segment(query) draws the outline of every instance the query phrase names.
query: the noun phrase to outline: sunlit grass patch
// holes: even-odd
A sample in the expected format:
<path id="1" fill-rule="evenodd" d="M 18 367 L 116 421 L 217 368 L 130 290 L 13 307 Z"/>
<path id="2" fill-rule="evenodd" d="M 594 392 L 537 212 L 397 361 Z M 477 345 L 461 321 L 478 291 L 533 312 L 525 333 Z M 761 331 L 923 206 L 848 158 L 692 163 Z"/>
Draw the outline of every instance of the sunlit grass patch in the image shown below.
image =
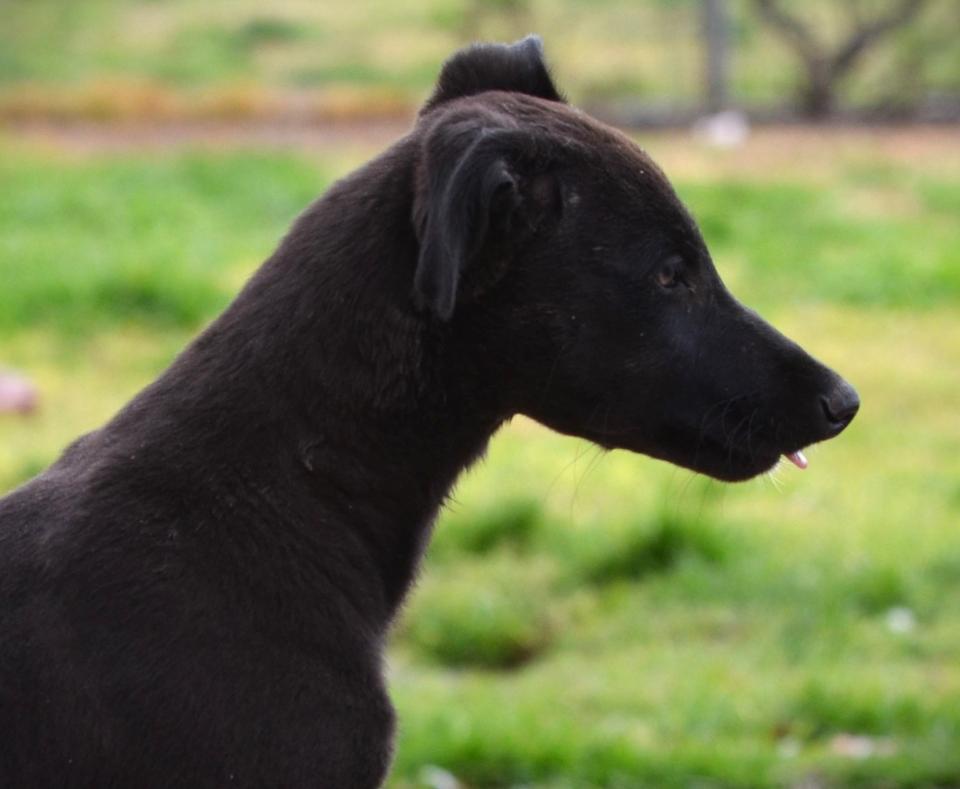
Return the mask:
<path id="1" fill-rule="evenodd" d="M 702 513 L 696 517 L 662 511 L 622 524 L 595 524 L 591 534 L 580 532 L 574 540 L 560 549 L 566 556 L 566 564 L 572 577 L 582 583 L 601 584 L 624 580 L 639 580 L 648 575 L 669 572 L 684 561 L 721 562 L 727 554 L 728 547 L 720 531 L 711 523 L 709 515 Z"/>
<path id="2" fill-rule="evenodd" d="M 430 545 L 430 556 L 435 557 L 456 551 L 480 554 L 486 553 L 497 546 L 510 545 L 518 549 L 528 548 L 537 531 L 544 528 L 544 515 L 541 503 L 533 498 L 509 498 L 493 501 L 489 508 L 476 511 L 459 511 L 455 509 L 444 519 L 442 528 L 436 531 Z"/>
<path id="3" fill-rule="evenodd" d="M 300 157 L 247 153 L 186 153 L 158 159 L 138 156 L 82 160 L 62 158 L 53 161 L 28 153 L 0 159 L 0 275 L 0 332 L 8 333 L 25 326 L 44 326 L 74 334 L 113 322 L 144 321 L 159 325 L 195 327 L 225 305 L 232 294 L 222 285 L 228 271 L 266 256 L 294 217 L 326 186 L 330 177 L 314 163 Z"/>
<path id="4" fill-rule="evenodd" d="M 875 614 L 891 610 L 899 606 L 907 606 L 913 603 L 911 589 L 903 571 L 894 566 L 869 566 L 860 568 L 851 575 L 846 597 L 852 600 L 868 614 Z"/>
<path id="5" fill-rule="evenodd" d="M 679 191 L 689 202 L 722 273 L 729 273 L 739 292 L 763 305 L 810 299 L 878 306 L 907 306 L 960 300 L 960 225 L 933 211 L 921 218 L 910 213 L 905 217 L 898 201 L 873 206 L 873 211 L 866 215 L 851 208 L 853 189 L 825 190 L 817 186 L 798 183 L 726 182 L 711 184 L 680 184 Z M 960 200 L 960 184 L 952 181 L 925 182 L 919 194 L 939 209 Z"/>
<path id="6" fill-rule="evenodd" d="M 522 561 L 505 554 L 489 557 L 482 564 L 462 559 L 451 572 L 439 568 L 427 575 L 416 594 L 403 629 L 404 640 L 423 658 L 448 666 L 469 666 L 492 669 L 516 667 L 533 659 L 549 646 L 556 623 L 551 605 L 550 584 L 551 567 L 543 562 Z"/>
<path id="7" fill-rule="evenodd" d="M 892 736 L 899 733 L 915 732 L 928 720 L 921 703 L 913 696 L 899 693 L 892 679 L 885 685 L 877 684 L 875 678 L 852 687 L 846 683 L 838 684 L 825 677 L 821 680 L 808 682 L 798 692 L 786 714 L 799 736 L 810 739 L 841 733 L 851 733 Z"/>

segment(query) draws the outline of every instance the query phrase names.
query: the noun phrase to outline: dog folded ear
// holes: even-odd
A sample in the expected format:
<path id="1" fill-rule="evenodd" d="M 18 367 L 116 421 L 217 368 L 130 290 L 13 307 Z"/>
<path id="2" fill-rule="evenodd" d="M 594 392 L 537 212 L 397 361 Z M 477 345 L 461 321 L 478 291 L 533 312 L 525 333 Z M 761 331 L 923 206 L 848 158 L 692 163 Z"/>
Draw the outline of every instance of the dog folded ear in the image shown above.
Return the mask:
<path id="1" fill-rule="evenodd" d="M 425 145 L 421 189 L 416 202 L 414 220 L 419 232 L 420 250 L 414 280 L 414 298 L 418 307 L 431 311 L 443 320 L 449 320 L 454 311 L 460 281 L 469 264 L 481 251 L 494 228 L 498 234 L 508 233 L 523 202 L 518 168 L 523 146 L 530 141 L 514 129 L 477 127 L 476 121 L 444 124 L 429 135 Z"/>
<path id="2" fill-rule="evenodd" d="M 442 104 L 454 99 L 494 90 L 521 93 L 563 103 L 563 98 L 555 86 L 545 62 L 542 41 L 538 36 L 530 35 L 510 45 L 489 43 L 475 44 L 458 51 L 444 65 L 434 92 L 421 110 L 422 115 Z"/>

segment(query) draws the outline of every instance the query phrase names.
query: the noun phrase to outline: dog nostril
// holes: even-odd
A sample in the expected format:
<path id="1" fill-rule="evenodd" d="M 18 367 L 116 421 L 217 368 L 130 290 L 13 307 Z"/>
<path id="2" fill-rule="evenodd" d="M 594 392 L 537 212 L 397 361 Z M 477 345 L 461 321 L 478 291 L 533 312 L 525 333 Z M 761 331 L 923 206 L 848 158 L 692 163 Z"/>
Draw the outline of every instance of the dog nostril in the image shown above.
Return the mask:
<path id="1" fill-rule="evenodd" d="M 821 396 L 821 402 L 825 416 L 832 426 L 840 430 L 844 428 L 852 421 L 860 406 L 859 396 L 854 388 L 843 380 L 833 390 L 829 396 Z"/>

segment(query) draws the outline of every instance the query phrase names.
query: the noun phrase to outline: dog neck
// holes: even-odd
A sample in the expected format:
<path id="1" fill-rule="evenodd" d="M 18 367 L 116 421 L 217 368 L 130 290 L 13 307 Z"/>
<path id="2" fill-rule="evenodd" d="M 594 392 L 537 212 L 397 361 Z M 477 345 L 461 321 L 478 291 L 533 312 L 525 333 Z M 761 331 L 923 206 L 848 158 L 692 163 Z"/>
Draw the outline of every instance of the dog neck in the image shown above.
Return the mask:
<path id="1" fill-rule="evenodd" d="M 174 464 L 209 492 L 228 513 L 208 520 L 229 523 L 228 532 L 217 534 L 221 563 L 233 557 L 238 584 L 272 591 L 246 600 L 253 607 L 272 599 L 317 611 L 317 616 L 363 619 L 372 638 L 383 636 L 413 578 L 439 508 L 460 472 L 479 456 L 506 414 L 487 397 L 479 371 L 462 368 L 445 326 L 413 309 L 408 295 L 418 246 L 409 214 L 412 164 L 403 142 L 328 193 L 304 213 L 275 252 L 226 311 L 117 420 L 138 419 L 141 439 L 153 447 L 155 462 Z M 241 544 L 257 546 L 261 561 L 245 554 Z M 283 560 L 262 561 L 264 551 Z"/>

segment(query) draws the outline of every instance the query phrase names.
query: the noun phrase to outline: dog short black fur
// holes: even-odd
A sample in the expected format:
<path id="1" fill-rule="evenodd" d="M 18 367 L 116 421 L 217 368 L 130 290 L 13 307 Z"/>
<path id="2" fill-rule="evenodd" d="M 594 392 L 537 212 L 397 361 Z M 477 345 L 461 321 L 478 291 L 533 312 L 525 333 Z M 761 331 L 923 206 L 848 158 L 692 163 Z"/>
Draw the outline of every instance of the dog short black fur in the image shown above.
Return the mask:
<path id="1" fill-rule="evenodd" d="M 311 205 L 229 308 L 106 426 L 75 441 L 51 468 L 0 502 L 0 787 L 378 787 L 390 763 L 394 720 L 380 668 L 384 642 L 449 487 L 503 422 L 523 413 L 561 432 L 660 458 L 729 481 L 768 471 L 781 456 L 841 432 L 858 408 L 854 389 L 734 300 L 720 281 L 697 227 L 653 162 L 631 140 L 568 106 L 552 84 L 535 37 L 510 46 L 476 45 L 453 56 L 410 133 Z"/>

